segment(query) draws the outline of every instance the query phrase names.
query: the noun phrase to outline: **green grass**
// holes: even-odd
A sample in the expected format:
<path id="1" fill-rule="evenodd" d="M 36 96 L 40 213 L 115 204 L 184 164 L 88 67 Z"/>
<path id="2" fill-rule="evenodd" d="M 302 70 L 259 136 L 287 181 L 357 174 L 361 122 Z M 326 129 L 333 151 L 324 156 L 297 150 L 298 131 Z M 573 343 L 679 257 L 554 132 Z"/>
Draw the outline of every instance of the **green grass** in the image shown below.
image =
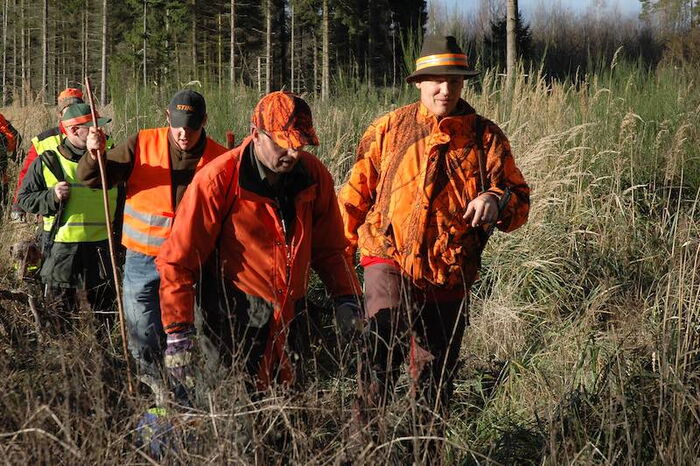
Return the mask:
<path id="1" fill-rule="evenodd" d="M 471 322 L 463 343 L 463 363 L 449 419 L 445 461 L 454 464 L 485 464 L 695 463 L 700 443 L 700 355 L 700 147 L 700 96 L 695 89 L 699 72 L 661 67 L 651 71 L 633 63 L 619 62 L 576 83 L 549 82 L 533 70 L 517 81 L 512 94 L 503 94 L 500 78 L 487 71 L 479 84 L 465 89 L 465 98 L 482 114 L 499 123 L 510 139 L 516 159 L 533 190 L 530 222 L 512 235 L 496 234 L 485 252 L 483 271 L 472 296 Z M 38 344 L 25 304 L 5 298 L 1 317 L 0 347 L 8 356 L 0 359 L 0 405 L 0 450 L 9 463 L 40 462 L 60 458 L 69 463 L 147 462 L 134 448 L 130 433 L 149 398 L 127 394 L 117 342 L 97 342 L 86 321 L 77 333 Z M 347 442 L 350 403 L 354 387 L 350 372 L 337 371 L 329 321 L 322 319 L 316 363 L 311 365 L 313 382 L 305 393 L 250 401 L 235 374 L 225 374 L 210 392 L 195 423 L 184 427 L 190 434 L 186 449 L 178 453 L 179 461 L 224 463 L 279 462 L 329 464 L 341 458 Z M 321 144 L 314 152 L 326 162 L 338 182 L 344 181 L 362 132 L 375 117 L 417 98 L 417 92 L 407 85 L 397 89 L 370 88 L 343 81 L 344 91 L 322 103 L 308 95 Z M 113 103 L 104 111 L 114 118 L 112 133 L 118 142 L 140 128 L 164 124 L 163 110 L 173 90 L 116 89 Z M 225 131 L 233 129 L 239 142 L 248 131 L 249 116 L 259 96 L 249 89 L 224 90 L 203 86 L 209 109 L 208 133 L 223 142 Z M 418 441 L 409 405 L 400 400 L 382 421 L 390 432 L 386 444 L 367 447 L 363 461 L 369 464 L 411 462 L 411 444 Z M 5 222 L 0 238 L 5 245 L 19 233 Z M 13 287 L 8 261 L 4 261 L 2 288 Z"/>

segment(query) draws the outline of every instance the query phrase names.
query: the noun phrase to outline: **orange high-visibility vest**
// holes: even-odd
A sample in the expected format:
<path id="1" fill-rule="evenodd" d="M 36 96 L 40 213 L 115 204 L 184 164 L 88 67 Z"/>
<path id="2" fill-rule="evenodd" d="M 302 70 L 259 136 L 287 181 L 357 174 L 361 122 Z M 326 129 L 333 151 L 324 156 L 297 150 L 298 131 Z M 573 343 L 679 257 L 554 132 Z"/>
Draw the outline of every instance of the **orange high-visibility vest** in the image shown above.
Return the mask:
<path id="1" fill-rule="evenodd" d="M 168 127 L 139 131 L 134 156 L 134 167 L 128 180 L 123 224 L 122 243 L 125 247 L 150 256 L 156 256 L 162 244 L 169 236 L 175 215 L 172 192 L 171 159 L 168 144 Z M 211 139 L 207 138 L 205 149 L 195 171 L 227 150 Z"/>

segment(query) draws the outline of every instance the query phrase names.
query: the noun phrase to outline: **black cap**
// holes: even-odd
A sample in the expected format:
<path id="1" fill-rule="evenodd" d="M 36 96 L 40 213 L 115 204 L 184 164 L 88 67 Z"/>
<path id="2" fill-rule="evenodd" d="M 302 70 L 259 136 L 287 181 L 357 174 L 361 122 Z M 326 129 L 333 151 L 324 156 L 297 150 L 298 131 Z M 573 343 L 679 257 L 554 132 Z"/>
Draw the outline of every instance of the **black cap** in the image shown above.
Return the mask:
<path id="1" fill-rule="evenodd" d="M 196 130 L 200 128 L 206 114 L 206 104 L 203 96 L 195 91 L 189 90 L 181 90 L 174 95 L 168 107 L 170 118 L 170 126 L 175 128 L 186 127 Z"/>

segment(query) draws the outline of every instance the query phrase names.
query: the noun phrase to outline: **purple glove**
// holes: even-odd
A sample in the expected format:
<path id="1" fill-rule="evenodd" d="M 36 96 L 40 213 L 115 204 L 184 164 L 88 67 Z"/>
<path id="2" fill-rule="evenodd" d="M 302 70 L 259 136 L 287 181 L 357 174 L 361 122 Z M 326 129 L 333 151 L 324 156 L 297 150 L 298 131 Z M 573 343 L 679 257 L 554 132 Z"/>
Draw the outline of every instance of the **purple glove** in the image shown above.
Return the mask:
<path id="1" fill-rule="evenodd" d="M 194 387 L 194 377 L 192 365 L 192 354 L 194 345 L 192 339 L 194 335 L 194 329 L 190 329 L 185 331 L 171 333 L 167 335 L 167 343 L 164 360 L 165 366 L 175 390 L 177 398 L 181 398 L 177 392 L 184 392 Z"/>

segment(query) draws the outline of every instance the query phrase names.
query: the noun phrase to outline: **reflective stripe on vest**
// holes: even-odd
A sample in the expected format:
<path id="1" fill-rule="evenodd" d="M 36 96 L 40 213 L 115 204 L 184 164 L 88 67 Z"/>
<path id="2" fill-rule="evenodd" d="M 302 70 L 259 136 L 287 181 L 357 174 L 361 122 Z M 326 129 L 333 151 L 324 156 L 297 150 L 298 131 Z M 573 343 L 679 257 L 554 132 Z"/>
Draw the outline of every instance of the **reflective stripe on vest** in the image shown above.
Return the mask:
<path id="1" fill-rule="evenodd" d="M 156 256 L 165 240 L 169 236 L 174 218 L 170 149 L 168 142 L 168 127 L 160 128 L 143 130 L 138 133 L 134 156 L 134 165 L 127 183 L 126 201 L 122 237 L 122 244 L 126 247 L 146 255 Z M 208 138 L 205 149 L 196 167 L 196 171 L 220 154 L 226 152 L 225 148 Z"/>
<path id="2" fill-rule="evenodd" d="M 56 234 L 54 241 L 64 243 L 90 242 L 106 240 L 108 236 L 105 220 L 102 193 L 101 189 L 90 189 L 79 183 L 76 172 L 78 163 L 69 160 L 52 150 L 49 156 L 56 157 L 59 161 L 66 181 L 71 185 L 69 198 L 65 206 L 61 219 L 61 223 Z M 51 189 L 58 181 L 55 175 L 44 165 L 42 171 L 47 187 Z M 113 188 L 108 191 L 111 218 L 114 218 L 117 200 L 117 189 Z M 50 217 L 44 217 L 43 224 L 44 231 L 50 231 L 56 217 Z"/>

